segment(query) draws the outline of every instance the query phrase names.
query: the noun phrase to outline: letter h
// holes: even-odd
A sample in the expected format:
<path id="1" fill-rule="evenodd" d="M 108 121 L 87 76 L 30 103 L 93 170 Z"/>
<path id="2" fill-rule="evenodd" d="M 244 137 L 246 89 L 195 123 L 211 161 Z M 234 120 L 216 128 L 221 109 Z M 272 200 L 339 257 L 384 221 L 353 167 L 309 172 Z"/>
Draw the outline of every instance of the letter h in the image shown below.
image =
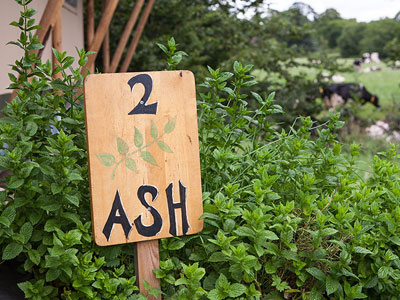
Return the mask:
<path id="1" fill-rule="evenodd" d="M 186 234 L 189 228 L 187 217 L 186 200 L 186 188 L 179 180 L 179 190 L 180 202 L 175 203 L 173 197 L 173 182 L 168 186 L 166 190 L 167 199 L 169 214 L 170 226 L 169 233 L 174 236 L 177 236 L 177 229 L 175 209 L 181 209 L 182 223 L 182 227 L 183 235 L 187 235 Z"/>

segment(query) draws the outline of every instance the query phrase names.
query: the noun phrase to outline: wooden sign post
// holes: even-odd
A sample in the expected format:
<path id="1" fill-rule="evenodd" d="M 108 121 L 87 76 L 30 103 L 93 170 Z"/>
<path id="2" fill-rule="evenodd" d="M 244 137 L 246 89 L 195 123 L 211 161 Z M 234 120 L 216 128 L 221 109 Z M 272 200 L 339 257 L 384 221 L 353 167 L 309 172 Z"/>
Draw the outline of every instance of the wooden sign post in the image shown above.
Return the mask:
<path id="1" fill-rule="evenodd" d="M 85 108 L 88 148 L 92 219 L 95 241 L 99 246 L 104 246 L 136 242 L 136 274 L 139 279 L 140 291 L 144 293 L 143 280 L 148 281 L 153 288 L 157 281 L 152 270 L 159 267 L 157 239 L 198 233 L 202 230 L 203 222 L 200 218 L 203 212 L 202 203 L 195 84 L 193 73 L 186 71 L 163 71 L 159 72 L 104 74 L 89 75 L 85 81 Z"/>

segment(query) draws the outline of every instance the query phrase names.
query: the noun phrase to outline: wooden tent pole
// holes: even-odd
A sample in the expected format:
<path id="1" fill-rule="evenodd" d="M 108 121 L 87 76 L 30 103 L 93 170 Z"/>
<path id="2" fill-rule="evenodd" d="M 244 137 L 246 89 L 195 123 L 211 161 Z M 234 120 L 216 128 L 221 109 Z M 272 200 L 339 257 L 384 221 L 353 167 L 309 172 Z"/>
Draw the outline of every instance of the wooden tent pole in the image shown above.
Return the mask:
<path id="1" fill-rule="evenodd" d="M 37 29 L 36 34 L 38 36 L 38 40 L 41 44 L 43 42 L 47 32 L 53 28 L 55 24 L 58 19 L 58 12 L 61 11 L 61 8 L 64 2 L 64 0 L 48 0 L 47 4 L 44 11 L 40 21 L 38 25 L 42 28 Z"/>
<path id="2" fill-rule="evenodd" d="M 88 68 L 90 70 L 94 64 L 98 52 L 100 48 L 109 27 L 113 15 L 118 3 L 118 0 L 109 0 L 105 7 L 104 12 L 98 25 L 92 42 L 89 47 L 88 51 L 94 51 L 94 54 L 89 55 L 88 60 L 86 67 L 82 68 L 81 73 L 86 73 Z"/>
<path id="3" fill-rule="evenodd" d="M 133 29 L 138 17 L 144 2 L 144 0 L 137 0 L 135 5 L 132 11 L 129 19 L 125 27 L 115 52 L 113 56 L 110 68 L 110 72 L 112 73 L 116 72 L 117 68 L 119 64 L 124 50 L 129 39 L 129 37 Z"/>
<path id="4" fill-rule="evenodd" d="M 109 73 L 110 65 L 110 47 L 109 42 L 110 44 L 110 39 L 109 30 L 107 30 L 103 43 L 102 50 L 103 48 L 103 72 L 107 73 L 108 71 Z M 108 2 L 108 0 L 103 0 L 102 4 L 103 12 L 104 14 L 105 7 Z"/>
<path id="5" fill-rule="evenodd" d="M 50 30 L 53 28 L 57 20 L 58 14 L 57 12 L 59 12 L 64 2 L 64 0 L 48 0 L 44 11 L 39 23 L 40 28 L 35 33 L 38 37 L 38 42 L 43 43 Z M 18 90 L 14 89 L 9 101 L 11 102 L 13 98 L 17 95 L 17 91 Z M 33 53 L 38 54 L 39 50 L 34 50 L 30 53 Z"/>
<path id="6" fill-rule="evenodd" d="M 139 41 L 149 15 L 152 9 L 154 2 L 154 0 L 149 0 L 149 1 L 141 17 L 137 28 L 135 32 L 134 37 L 130 45 L 127 55 L 124 60 L 123 64 L 120 70 L 120 72 L 126 72 L 128 69 L 131 61 L 134 54 Z"/>
<path id="7" fill-rule="evenodd" d="M 95 33 L 95 29 L 94 10 L 94 0 L 88 0 L 87 5 L 87 39 L 86 37 L 87 48 L 88 46 L 89 48 L 93 41 Z M 93 73 L 94 71 L 94 64 L 93 64 L 90 69 L 90 72 Z"/>
<path id="8" fill-rule="evenodd" d="M 62 15 L 61 10 L 60 8 L 57 15 L 57 20 L 52 31 L 52 47 L 57 50 L 57 51 L 62 52 Z M 53 69 L 54 71 L 57 66 L 57 59 L 53 53 L 52 55 L 52 62 Z M 54 78 L 60 78 L 62 77 L 60 72 L 54 74 Z"/>

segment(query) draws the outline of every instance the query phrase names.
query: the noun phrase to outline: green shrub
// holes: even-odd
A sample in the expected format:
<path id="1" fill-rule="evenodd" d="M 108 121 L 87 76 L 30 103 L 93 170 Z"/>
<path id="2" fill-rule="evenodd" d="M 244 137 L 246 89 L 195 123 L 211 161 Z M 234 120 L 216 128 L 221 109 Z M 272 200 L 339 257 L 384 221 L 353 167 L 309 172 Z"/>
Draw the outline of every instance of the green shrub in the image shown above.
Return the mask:
<path id="1" fill-rule="evenodd" d="M 0 192 L 0 250 L 2 261 L 14 259 L 21 269 L 31 275 L 31 280 L 19 284 L 27 299 L 128 299 L 136 289 L 131 255 L 124 253 L 132 249 L 120 247 L 99 248 L 94 245 L 91 231 L 86 144 L 84 120 L 81 67 L 86 64 L 88 53 L 79 49 L 79 68 L 72 68 L 73 58 L 53 50 L 60 64 L 53 72 L 50 62 L 42 63 L 40 59 L 29 51 L 43 48 L 31 31 L 37 29 L 32 18 L 36 11 L 26 8 L 31 0 L 20 0 L 23 10 L 18 21 L 11 24 L 21 30 L 19 41 L 13 43 L 24 51 L 23 58 L 15 62 L 12 68 L 18 76 L 10 74 L 11 83 L 10 88 L 19 90 L 18 95 L 3 110 L 4 117 L 0 119 L 0 135 L 3 154 L 0 158 L 0 169 L 13 171 L 5 180 L 7 185 L 4 191 Z M 52 79 L 52 75 L 58 72 L 62 73 L 62 79 Z"/>
<path id="2" fill-rule="evenodd" d="M 373 172 L 366 182 L 354 171 L 355 158 L 359 155 L 359 145 L 353 143 L 349 157 L 343 154 L 335 132 L 344 125 L 338 114 L 332 115 L 326 124 L 313 128 L 310 118 L 300 118 L 297 130 L 277 132 L 269 121 L 272 114 L 281 113 L 281 107 L 273 104 L 274 94 L 264 98 L 255 93 L 250 96 L 260 104 L 253 112 L 247 106 L 249 95 L 242 94 L 242 89 L 254 85 L 254 80 L 248 74 L 252 67 L 235 62 L 232 73 L 209 68 L 210 75 L 202 85 L 207 90 L 199 95 L 199 132 L 203 187 L 205 228 L 200 235 L 162 241 L 161 269 L 155 272 L 162 281 L 162 290 L 172 299 L 325 299 L 329 297 L 336 299 L 397 299 L 399 290 L 399 244 L 398 232 L 400 189 L 400 166 L 394 161 L 397 156 L 393 145 L 391 151 L 375 156 Z M 316 132 L 317 138 L 312 138 L 310 131 Z"/>
<path id="3" fill-rule="evenodd" d="M 395 299 L 400 291 L 400 228 L 400 166 L 393 161 L 398 157 L 394 149 L 375 157 L 373 172 L 365 182 L 352 169 L 360 145 L 352 144 L 350 157 L 343 155 L 335 133 L 343 124 L 338 115 L 332 115 L 327 123 L 314 128 L 310 118 L 299 118 L 297 129 L 278 132 L 270 121 L 273 114 L 282 113 L 281 106 L 274 104 L 274 94 L 264 97 L 255 93 L 243 94 L 256 83 L 249 74 L 253 66 L 234 62 L 233 72 L 210 69 L 199 96 L 199 133 L 203 188 L 205 228 L 201 234 L 160 240 L 160 269 L 154 272 L 160 278 L 165 299 Z M 30 50 L 42 47 L 30 32 L 35 28 L 32 19 L 34 11 L 27 8 L 29 1 L 19 0 L 23 7 L 20 20 L 13 24 L 21 29 L 21 37 L 15 44 L 23 49 L 26 55 L 12 67 L 20 77 L 10 76 L 12 89 L 19 89 L 18 96 L 2 111 L 5 117 L 0 120 L 0 142 L 4 155 L 0 156 L 0 168 L 13 172 L 5 178 L 6 185 L 0 195 L 0 251 L 3 261 L 12 260 L 32 278 L 18 285 L 29 299 L 144 299 L 143 295 L 136 294 L 132 249 L 127 245 L 100 248 L 94 245 L 91 231 L 85 133 L 81 90 L 83 78 L 80 68 L 87 62 L 87 53 L 79 51 L 79 69 L 71 67 L 73 59 L 55 51 L 61 66 L 53 72 L 61 72 L 62 79 L 53 80 L 50 62 L 42 63 Z M 168 56 L 168 69 L 176 66 L 185 54 L 176 51 L 176 43 L 171 39 L 167 46 L 160 46 Z M 254 99 L 259 105 L 253 110 L 248 107 L 248 99 Z"/>

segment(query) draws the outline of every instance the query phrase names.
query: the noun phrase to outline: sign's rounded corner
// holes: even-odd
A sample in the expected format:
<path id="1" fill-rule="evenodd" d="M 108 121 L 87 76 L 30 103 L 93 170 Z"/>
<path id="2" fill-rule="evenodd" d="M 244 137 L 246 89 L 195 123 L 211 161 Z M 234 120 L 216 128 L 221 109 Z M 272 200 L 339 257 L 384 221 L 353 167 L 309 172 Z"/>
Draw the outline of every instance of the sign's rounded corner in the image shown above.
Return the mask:
<path id="1" fill-rule="evenodd" d="M 87 74 L 89 75 L 85 76 L 84 83 L 87 84 L 91 79 L 91 78 L 95 77 L 93 76 L 97 74 Z"/>
<path id="2" fill-rule="evenodd" d="M 95 239 L 95 243 L 96 245 L 101 247 L 110 246 L 109 244 L 105 243 L 102 241 L 101 241 Z"/>
<path id="3" fill-rule="evenodd" d="M 184 70 L 180 71 L 182 74 L 183 75 L 191 77 L 194 81 L 195 78 L 194 73 L 192 71 L 188 70 Z"/>

